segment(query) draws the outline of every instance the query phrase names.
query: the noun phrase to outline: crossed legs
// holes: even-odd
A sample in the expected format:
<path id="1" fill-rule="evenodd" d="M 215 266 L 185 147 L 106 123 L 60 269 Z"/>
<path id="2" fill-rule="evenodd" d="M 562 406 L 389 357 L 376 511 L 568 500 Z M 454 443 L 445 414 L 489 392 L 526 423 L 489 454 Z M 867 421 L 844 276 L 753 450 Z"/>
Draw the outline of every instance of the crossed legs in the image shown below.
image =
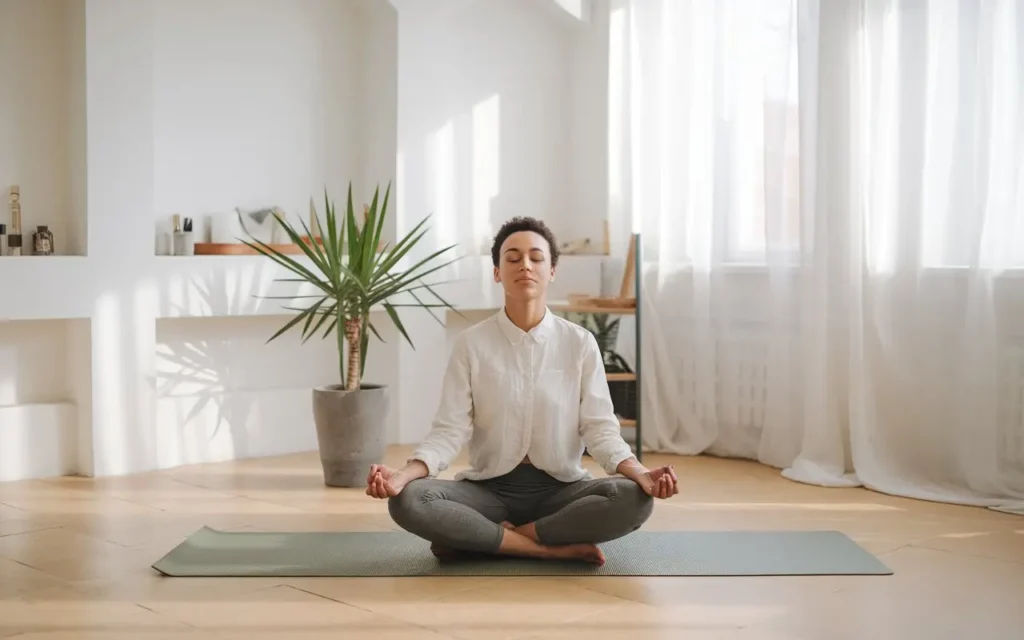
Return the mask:
<path id="1" fill-rule="evenodd" d="M 509 510 L 501 500 L 486 488 L 473 482 L 422 478 L 409 482 L 397 496 L 389 498 L 388 505 L 390 516 L 402 528 L 441 547 L 479 553 L 497 553 L 503 539 L 505 530 L 501 523 L 509 519 Z"/>
<path id="2" fill-rule="evenodd" d="M 389 499 L 389 512 L 396 523 L 405 530 L 431 542 L 436 548 L 479 553 L 582 560 L 602 564 L 605 558 L 595 544 L 618 538 L 638 529 L 649 517 L 653 508 L 653 499 L 645 494 L 636 483 L 625 478 L 605 478 L 562 485 L 524 509 L 497 495 L 482 483 L 422 478 L 411 482 L 396 496 Z M 514 528 L 508 521 L 514 508 L 520 512 L 517 519 L 526 523 Z"/>
<path id="3" fill-rule="evenodd" d="M 650 516 L 653 510 L 653 498 L 645 493 L 635 482 L 626 478 L 611 477 L 568 484 L 536 506 L 537 519 L 515 529 L 545 545 L 561 545 L 581 542 L 602 543 L 622 537 L 640 528 Z"/>

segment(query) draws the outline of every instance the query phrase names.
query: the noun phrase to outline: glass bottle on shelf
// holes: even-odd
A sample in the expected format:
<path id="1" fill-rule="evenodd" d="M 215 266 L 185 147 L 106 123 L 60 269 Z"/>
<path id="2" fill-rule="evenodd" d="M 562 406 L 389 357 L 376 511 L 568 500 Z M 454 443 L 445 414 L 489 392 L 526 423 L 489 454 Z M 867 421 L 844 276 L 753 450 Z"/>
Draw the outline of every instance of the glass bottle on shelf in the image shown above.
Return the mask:
<path id="1" fill-rule="evenodd" d="M 54 250 L 54 238 L 53 233 L 49 230 L 47 225 L 39 225 L 36 232 L 33 235 L 33 255 L 52 255 Z"/>
<path id="2" fill-rule="evenodd" d="M 20 202 L 20 187 L 16 185 L 10 187 L 9 195 L 10 203 L 11 225 L 11 230 L 7 240 L 7 254 L 11 256 L 22 256 L 22 250 L 21 209 Z"/>

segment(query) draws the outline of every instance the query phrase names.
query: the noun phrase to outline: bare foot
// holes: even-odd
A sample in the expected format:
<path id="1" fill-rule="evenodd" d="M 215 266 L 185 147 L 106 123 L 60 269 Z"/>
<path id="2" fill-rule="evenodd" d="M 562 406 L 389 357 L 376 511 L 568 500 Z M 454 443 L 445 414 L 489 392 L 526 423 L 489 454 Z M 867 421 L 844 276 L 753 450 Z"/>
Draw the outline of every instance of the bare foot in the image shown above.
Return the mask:
<path id="1" fill-rule="evenodd" d="M 534 541 L 538 541 L 538 536 L 537 536 L 535 523 L 531 522 L 514 528 L 513 529 L 514 531 Z"/>
<path id="2" fill-rule="evenodd" d="M 499 523 L 508 533 L 504 536 L 498 554 L 503 555 L 533 557 L 560 560 L 573 560 L 601 566 L 606 562 L 605 555 L 597 545 L 589 543 L 583 543 L 555 546 L 540 545 L 533 537 L 521 534 L 518 528 L 508 521 Z M 453 549 L 434 543 L 430 548 L 432 553 L 441 561 L 457 560 L 488 557 L 488 554 L 477 553 Z M 528 533 L 535 535 L 532 525 L 526 525 Z"/>
<path id="3" fill-rule="evenodd" d="M 604 565 L 606 560 L 604 553 L 597 545 L 588 543 L 580 543 L 556 547 L 551 547 L 555 557 L 559 559 L 579 560 L 600 566 Z"/>

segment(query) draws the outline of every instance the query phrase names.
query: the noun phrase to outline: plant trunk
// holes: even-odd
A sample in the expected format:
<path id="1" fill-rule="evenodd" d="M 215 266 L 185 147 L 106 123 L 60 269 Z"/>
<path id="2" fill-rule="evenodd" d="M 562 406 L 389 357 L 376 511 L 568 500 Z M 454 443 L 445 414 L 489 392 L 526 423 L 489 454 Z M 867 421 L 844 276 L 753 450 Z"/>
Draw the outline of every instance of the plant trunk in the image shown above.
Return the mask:
<path id="1" fill-rule="evenodd" d="M 354 319 L 345 321 L 345 335 L 348 345 L 348 351 L 347 374 L 345 379 L 346 385 L 346 391 L 359 390 L 361 382 L 360 378 L 361 348 L 361 319 Z"/>

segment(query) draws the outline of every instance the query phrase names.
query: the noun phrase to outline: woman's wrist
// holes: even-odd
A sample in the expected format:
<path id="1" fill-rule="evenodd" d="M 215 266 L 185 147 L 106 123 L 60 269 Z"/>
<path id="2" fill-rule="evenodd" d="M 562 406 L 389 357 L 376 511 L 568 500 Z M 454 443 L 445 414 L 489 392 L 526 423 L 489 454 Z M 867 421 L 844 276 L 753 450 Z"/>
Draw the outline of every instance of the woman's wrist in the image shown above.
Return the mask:
<path id="1" fill-rule="evenodd" d="M 408 461 L 406 465 L 396 474 L 398 480 L 403 486 L 412 481 L 429 475 L 429 470 L 426 464 L 422 460 L 414 459 Z"/>
<path id="2" fill-rule="evenodd" d="M 648 469 L 641 464 L 635 457 L 631 457 L 621 462 L 617 467 L 616 471 L 623 476 L 638 482 L 648 474 Z"/>

